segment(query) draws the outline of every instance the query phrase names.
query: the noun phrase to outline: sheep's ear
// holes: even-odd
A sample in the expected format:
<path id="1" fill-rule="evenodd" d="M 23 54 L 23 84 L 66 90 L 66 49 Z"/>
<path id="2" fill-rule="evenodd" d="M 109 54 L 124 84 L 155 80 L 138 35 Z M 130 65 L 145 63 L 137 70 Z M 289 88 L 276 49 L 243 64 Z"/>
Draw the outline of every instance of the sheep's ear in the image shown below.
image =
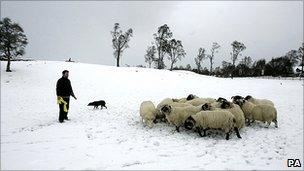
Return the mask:
<path id="1" fill-rule="evenodd" d="M 193 118 L 191 114 L 187 119 L 191 119 L 192 121 Z"/>
<path id="2" fill-rule="evenodd" d="M 245 100 L 248 100 L 252 98 L 252 96 L 248 95 L 245 97 Z"/>

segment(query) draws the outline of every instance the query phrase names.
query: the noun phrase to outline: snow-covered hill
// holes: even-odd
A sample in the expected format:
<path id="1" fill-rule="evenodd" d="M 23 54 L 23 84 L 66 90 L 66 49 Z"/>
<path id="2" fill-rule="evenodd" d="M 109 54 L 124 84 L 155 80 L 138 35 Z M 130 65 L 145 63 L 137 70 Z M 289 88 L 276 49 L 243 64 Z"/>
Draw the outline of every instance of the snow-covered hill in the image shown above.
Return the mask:
<path id="1" fill-rule="evenodd" d="M 303 82 L 296 80 L 274 80 L 239 78 L 231 79 L 204 76 L 189 72 L 156 70 L 141 68 L 119 68 L 108 66 L 50 61 L 33 61 L 23 62 L 12 62 L 13 73 L 4 72 L 6 63 L 1 61 L 1 169 L 288 169 L 285 162 L 289 158 L 300 158 L 303 165 Z M 165 97 L 177 98 L 186 96 L 191 93 L 204 97 L 224 97 L 228 99 L 233 95 L 248 95 L 270 99 L 274 102 L 278 112 L 279 129 L 275 129 L 273 125 L 268 129 L 257 123 L 250 127 L 245 127 L 241 132 L 242 139 L 238 139 L 233 133 L 229 141 L 225 140 L 223 134 L 212 134 L 207 137 L 201 138 L 194 132 L 181 129 L 181 133 L 177 133 L 172 125 L 158 124 L 152 129 L 143 126 L 139 121 L 139 104 L 145 100 L 151 100 L 156 104 Z M 56 103 L 55 85 L 64 69 L 69 70 L 73 88 L 78 100 L 71 99 L 69 116 L 72 120 L 61 124 L 57 121 L 59 108 Z M 86 105 L 93 100 L 106 100 L 108 109 L 96 110 Z"/>

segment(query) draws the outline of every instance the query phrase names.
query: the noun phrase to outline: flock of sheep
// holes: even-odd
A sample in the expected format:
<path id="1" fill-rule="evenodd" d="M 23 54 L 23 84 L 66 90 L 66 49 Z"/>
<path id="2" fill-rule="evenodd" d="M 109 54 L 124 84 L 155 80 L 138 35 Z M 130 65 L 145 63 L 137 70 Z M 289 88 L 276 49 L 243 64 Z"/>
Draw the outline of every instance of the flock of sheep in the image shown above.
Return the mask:
<path id="1" fill-rule="evenodd" d="M 234 130 L 238 138 L 241 138 L 239 130 L 245 126 L 245 122 L 248 125 L 255 121 L 267 122 L 267 129 L 271 123 L 274 122 L 276 128 L 278 127 L 277 118 L 277 112 L 272 101 L 265 99 L 257 99 L 250 96 L 243 97 L 238 95 L 231 97 L 232 102 L 230 102 L 224 98 L 219 97 L 218 99 L 208 98 L 201 98 L 191 94 L 186 98 L 177 99 L 167 98 L 159 103 L 156 108 L 151 101 L 145 101 L 140 104 L 140 111 L 141 121 L 150 127 L 159 122 L 163 122 L 171 124 L 175 126 L 178 133 L 181 126 L 187 129 L 196 131 L 202 137 L 206 136 L 206 131 L 210 129 L 219 129 L 224 131 L 226 135 L 226 140 L 229 140 L 229 136 Z"/>

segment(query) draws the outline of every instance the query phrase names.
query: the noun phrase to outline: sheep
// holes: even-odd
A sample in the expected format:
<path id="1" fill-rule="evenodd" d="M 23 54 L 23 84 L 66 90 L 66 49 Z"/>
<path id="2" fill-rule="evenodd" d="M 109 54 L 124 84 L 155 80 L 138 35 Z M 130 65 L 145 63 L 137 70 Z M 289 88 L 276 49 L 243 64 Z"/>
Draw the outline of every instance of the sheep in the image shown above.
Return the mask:
<path id="1" fill-rule="evenodd" d="M 274 122 L 276 128 L 278 128 L 277 115 L 277 111 L 273 106 L 266 104 L 262 104 L 256 105 L 246 100 L 242 99 L 243 100 L 238 100 L 237 103 L 241 108 L 243 111 L 248 124 L 249 125 L 256 120 L 264 122 L 267 122 L 267 128 L 270 126 L 271 122 Z"/>
<path id="2" fill-rule="evenodd" d="M 245 97 L 245 101 L 246 100 L 256 105 L 263 104 L 267 104 L 273 106 L 274 106 L 274 103 L 271 101 L 267 99 L 257 99 L 252 97 L 252 96 L 249 95 Z"/>
<path id="3" fill-rule="evenodd" d="M 221 107 L 220 105 L 221 109 L 227 110 L 233 114 L 236 120 L 236 125 L 239 130 L 243 127 L 244 127 L 245 123 L 245 118 L 244 113 L 240 107 L 240 106 L 237 105 L 233 103 L 227 101 L 223 101 L 225 102 L 222 102 Z"/>
<path id="4" fill-rule="evenodd" d="M 188 103 L 187 103 L 173 102 L 169 104 L 173 107 L 181 107 L 192 106 L 194 106 Z"/>
<path id="5" fill-rule="evenodd" d="M 190 116 L 186 119 L 185 124 L 184 123 L 185 128 L 190 130 L 194 128 L 195 128 L 199 135 L 202 137 L 206 136 L 206 131 L 210 129 L 222 129 L 226 134 L 226 140 L 229 140 L 230 133 L 232 132 L 232 128 L 235 131 L 238 138 L 241 138 L 238 129 L 236 125 L 236 120 L 233 114 L 230 112 L 226 110 L 215 110 L 213 111 L 202 111 Z M 204 134 L 201 133 L 202 129 Z"/>
<path id="6" fill-rule="evenodd" d="M 186 97 L 188 98 L 175 99 L 171 99 L 174 101 L 172 102 L 178 102 L 185 103 L 187 101 L 192 100 L 199 97 L 195 96 L 197 95 L 190 94 Z"/>
<path id="7" fill-rule="evenodd" d="M 244 114 L 245 119 L 246 123 L 250 124 L 249 123 L 250 120 L 249 120 L 251 113 L 251 112 L 255 105 L 252 103 L 247 101 L 247 100 L 242 99 L 238 99 L 234 101 L 234 103 L 240 106 Z"/>
<path id="8" fill-rule="evenodd" d="M 159 120 L 161 121 L 165 121 L 165 116 L 161 111 L 160 113 L 162 107 L 169 104 L 173 103 L 173 100 L 170 98 L 166 98 L 164 99 L 157 105 L 157 109 L 159 112 L 157 112 L 156 120 L 159 121 Z"/>
<path id="9" fill-rule="evenodd" d="M 164 105 L 172 103 L 174 101 L 170 98 L 166 98 L 164 99 L 157 105 L 157 109 L 161 109 Z"/>
<path id="10" fill-rule="evenodd" d="M 224 98 L 220 97 L 215 101 L 218 102 L 224 102 L 224 101 L 228 102 L 228 100 Z"/>
<path id="11" fill-rule="evenodd" d="M 187 118 L 191 115 L 196 113 L 202 110 L 202 107 L 200 106 L 194 106 L 178 107 L 174 107 L 170 105 L 166 105 L 162 107 L 161 111 L 164 115 L 165 113 L 166 118 L 170 124 L 171 124 L 175 125 L 176 129 L 177 132 L 181 132 L 179 130 L 180 126 L 182 126 Z"/>
<path id="12" fill-rule="evenodd" d="M 145 123 L 150 127 L 148 128 L 152 128 L 153 127 L 153 123 L 156 118 L 157 111 L 154 105 L 151 101 L 145 101 L 141 103 L 140 107 L 140 111 L 141 121 Z"/>
<path id="13" fill-rule="evenodd" d="M 234 104 L 237 100 L 241 99 L 244 99 L 242 96 L 238 95 L 234 96 L 231 97 L 231 98 Z"/>
<path id="14" fill-rule="evenodd" d="M 206 103 L 212 103 L 216 101 L 215 99 L 211 98 L 195 98 L 195 99 L 185 102 L 188 103 L 194 106 L 198 106 Z"/>
<path id="15" fill-rule="evenodd" d="M 264 123 L 267 122 L 267 129 L 270 126 L 271 122 L 274 122 L 276 128 L 278 128 L 277 115 L 277 111 L 273 106 L 264 104 L 262 105 L 257 105 L 253 108 L 249 119 L 252 119 L 254 121 L 256 120 L 264 122 Z"/>
<path id="16" fill-rule="evenodd" d="M 205 110 L 211 110 L 220 109 L 221 108 L 221 104 L 223 103 L 217 101 L 212 103 L 207 103 L 202 106 L 205 106 Z"/>
<path id="17" fill-rule="evenodd" d="M 228 102 L 225 98 L 219 97 L 216 101 L 209 103 L 205 103 L 203 106 L 204 109 L 205 107 L 205 110 L 213 110 L 220 109 L 223 102 Z"/>

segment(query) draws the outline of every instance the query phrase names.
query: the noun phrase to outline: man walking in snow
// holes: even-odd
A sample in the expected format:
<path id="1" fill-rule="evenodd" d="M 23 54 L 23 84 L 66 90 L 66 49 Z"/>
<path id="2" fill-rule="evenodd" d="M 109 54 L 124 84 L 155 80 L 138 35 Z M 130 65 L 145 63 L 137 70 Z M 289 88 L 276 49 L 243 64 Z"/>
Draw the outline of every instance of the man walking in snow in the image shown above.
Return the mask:
<path id="1" fill-rule="evenodd" d="M 65 121 L 63 120 L 69 120 L 67 116 L 69 107 L 70 96 L 74 97 L 77 101 L 76 95 L 75 97 L 71 84 L 70 80 L 68 79 L 69 73 L 69 71 L 65 70 L 62 73 L 62 77 L 58 80 L 56 86 L 57 102 L 59 105 L 59 122 L 61 123 Z"/>

